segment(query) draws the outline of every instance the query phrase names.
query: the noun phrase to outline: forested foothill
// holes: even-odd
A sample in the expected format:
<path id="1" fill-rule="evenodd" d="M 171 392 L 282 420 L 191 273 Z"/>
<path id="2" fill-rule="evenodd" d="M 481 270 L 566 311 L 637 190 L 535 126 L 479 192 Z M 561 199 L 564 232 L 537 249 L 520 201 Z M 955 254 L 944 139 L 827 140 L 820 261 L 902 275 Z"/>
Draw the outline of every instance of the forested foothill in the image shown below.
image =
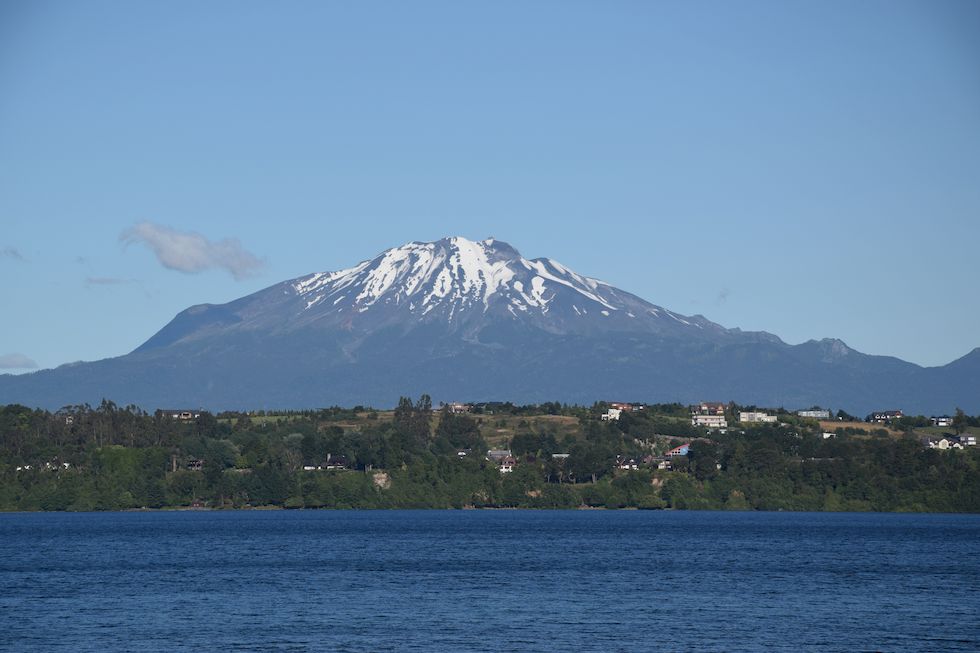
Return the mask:
<path id="1" fill-rule="evenodd" d="M 98 406 L 68 406 L 54 413 L 15 405 L 0 406 L 0 511 L 213 508 L 586 508 L 980 512 L 980 446 L 943 451 L 924 445 L 923 436 L 940 434 L 924 418 L 906 417 L 884 426 L 841 421 L 840 428 L 779 410 L 777 423 L 740 425 L 721 431 L 692 426 L 688 406 L 677 404 L 637 404 L 614 420 L 603 419 L 610 405 L 601 401 L 589 407 L 553 403 L 519 406 L 507 403 L 455 404 L 435 407 L 425 394 L 417 400 L 403 398 L 393 412 L 362 407 L 283 412 L 146 411 L 105 400 Z M 980 419 L 958 413 L 957 433 L 980 433 Z M 732 414 L 745 407 L 728 405 Z"/>

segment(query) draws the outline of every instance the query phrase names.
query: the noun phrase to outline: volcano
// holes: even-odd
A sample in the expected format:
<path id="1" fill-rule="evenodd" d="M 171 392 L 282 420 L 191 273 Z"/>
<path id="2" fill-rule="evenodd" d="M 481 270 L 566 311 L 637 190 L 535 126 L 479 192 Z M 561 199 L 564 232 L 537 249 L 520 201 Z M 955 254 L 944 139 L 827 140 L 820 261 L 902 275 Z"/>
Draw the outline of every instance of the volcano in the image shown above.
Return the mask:
<path id="1" fill-rule="evenodd" d="M 312 408 L 331 405 L 392 407 L 401 395 L 431 394 L 436 401 L 508 400 L 520 403 L 555 401 L 590 404 L 599 399 L 696 402 L 706 398 L 790 409 L 819 405 L 861 414 L 883 408 L 902 408 L 907 413 L 949 413 L 956 406 L 980 413 L 980 348 L 944 367 L 924 368 L 895 358 L 862 354 L 833 338 L 791 346 L 772 334 L 723 327 L 699 315 L 681 315 L 546 258 L 527 259 L 506 242 L 452 237 L 433 242 L 411 242 L 344 270 L 314 273 L 277 284 L 223 305 L 192 305 L 134 351 L 119 357 L 15 376 L 0 376 L 0 402 L 55 408 L 76 403 L 97 403 L 104 397 L 150 410 L 168 405 L 212 409 Z"/>

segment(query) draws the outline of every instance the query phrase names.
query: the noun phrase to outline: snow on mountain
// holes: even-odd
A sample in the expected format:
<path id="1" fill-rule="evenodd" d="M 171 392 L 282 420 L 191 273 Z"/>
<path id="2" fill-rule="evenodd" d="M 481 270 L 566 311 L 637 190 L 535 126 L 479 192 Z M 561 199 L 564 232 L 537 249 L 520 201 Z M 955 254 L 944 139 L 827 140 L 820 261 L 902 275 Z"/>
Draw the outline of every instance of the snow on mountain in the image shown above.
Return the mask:
<path id="1" fill-rule="evenodd" d="M 410 310 L 424 315 L 443 304 L 451 304 L 456 309 L 479 306 L 486 310 L 494 296 L 500 294 L 507 296 L 511 304 L 522 311 L 531 306 L 545 312 L 554 294 L 548 292 L 548 282 L 566 285 L 582 295 L 583 300 L 598 303 L 612 310 L 617 310 L 601 293 L 608 285 L 579 275 L 548 259 L 526 260 L 507 244 L 490 239 L 474 242 L 458 236 L 428 243 L 414 242 L 387 250 L 373 260 L 363 262 L 352 268 L 330 273 L 316 273 L 293 283 L 293 289 L 307 299 L 306 309 L 325 302 L 343 303 L 363 312 L 379 302 L 408 303 Z"/>
<path id="2" fill-rule="evenodd" d="M 571 326 L 575 322 L 599 319 L 620 325 L 627 330 L 647 330 L 650 321 L 671 323 L 671 328 L 684 327 L 694 329 L 721 328 L 700 317 L 688 318 L 651 304 L 601 281 L 581 275 L 559 263 L 547 258 L 527 259 L 508 244 L 491 238 L 476 242 L 460 237 L 452 237 L 433 242 L 414 242 L 385 251 L 373 259 L 341 271 L 316 273 L 287 283 L 290 290 L 302 299 L 302 310 L 326 313 L 364 313 L 374 310 L 399 308 L 424 319 L 443 317 L 450 322 L 474 319 L 472 314 L 501 313 L 513 320 L 532 321 L 552 330 Z"/>
<path id="3" fill-rule="evenodd" d="M 292 287 L 307 300 L 306 309 L 327 301 L 335 305 L 342 302 L 356 310 L 364 311 L 380 301 L 399 303 L 409 302 L 410 310 L 427 313 L 444 301 L 464 305 L 482 301 L 485 307 L 493 294 L 515 276 L 505 260 L 499 260 L 491 240 L 475 243 L 459 237 L 433 243 L 412 243 L 385 251 L 372 261 L 365 261 L 355 267 L 331 273 L 317 273 L 295 282 Z"/>

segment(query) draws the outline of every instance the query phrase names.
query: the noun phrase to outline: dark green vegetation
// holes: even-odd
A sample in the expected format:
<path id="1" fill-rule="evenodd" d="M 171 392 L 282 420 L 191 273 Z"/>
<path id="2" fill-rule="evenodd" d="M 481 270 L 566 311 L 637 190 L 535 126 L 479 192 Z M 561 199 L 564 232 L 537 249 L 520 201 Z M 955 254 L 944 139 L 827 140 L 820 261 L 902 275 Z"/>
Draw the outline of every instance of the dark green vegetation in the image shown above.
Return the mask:
<path id="1" fill-rule="evenodd" d="M 686 407 L 676 404 L 648 406 L 642 413 L 624 413 L 619 421 L 600 421 L 604 406 L 480 404 L 462 415 L 433 409 L 427 396 L 415 402 L 403 398 L 395 411 L 380 412 L 362 407 L 276 414 L 204 413 L 186 421 L 104 401 L 96 408 L 75 405 L 54 413 L 13 405 L 0 407 L 0 510 L 106 510 L 177 507 L 402 508 L 523 507 L 546 508 L 610 507 L 705 509 L 935 511 L 980 512 L 980 446 L 944 452 L 922 446 L 914 418 L 885 429 L 839 428 L 835 437 L 825 439 L 818 423 L 782 413 L 783 425 L 766 425 L 713 434 L 691 427 Z M 504 474 L 486 454 L 489 448 L 511 449 L 516 460 L 513 472 Z M 662 456 L 670 448 L 690 441 L 690 455 L 665 461 Z M 974 432 L 977 419 L 964 416 L 956 428 Z M 621 469 L 631 458 L 639 469 Z"/>

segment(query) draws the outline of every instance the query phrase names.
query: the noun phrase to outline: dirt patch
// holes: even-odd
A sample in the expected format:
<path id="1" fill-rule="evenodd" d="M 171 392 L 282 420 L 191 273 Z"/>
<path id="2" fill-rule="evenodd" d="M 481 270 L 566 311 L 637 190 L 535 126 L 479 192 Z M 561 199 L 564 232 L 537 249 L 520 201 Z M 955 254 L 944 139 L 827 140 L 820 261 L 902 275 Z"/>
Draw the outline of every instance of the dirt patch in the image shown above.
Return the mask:
<path id="1" fill-rule="evenodd" d="M 879 429 L 885 429 L 892 437 L 897 437 L 901 436 L 901 432 L 888 428 L 886 425 L 870 423 L 859 421 L 850 421 L 846 422 L 840 421 L 822 421 L 818 422 L 825 432 L 833 432 L 838 428 L 850 428 L 863 430 L 870 434 Z"/>
<path id="2" fill-rule="evenodd" d="M 373 473 L 372 480 L 376 487 L 386 490 L 390 488 L 391 482 L 389 475 L 386 472 L 380 471 Z"/>

